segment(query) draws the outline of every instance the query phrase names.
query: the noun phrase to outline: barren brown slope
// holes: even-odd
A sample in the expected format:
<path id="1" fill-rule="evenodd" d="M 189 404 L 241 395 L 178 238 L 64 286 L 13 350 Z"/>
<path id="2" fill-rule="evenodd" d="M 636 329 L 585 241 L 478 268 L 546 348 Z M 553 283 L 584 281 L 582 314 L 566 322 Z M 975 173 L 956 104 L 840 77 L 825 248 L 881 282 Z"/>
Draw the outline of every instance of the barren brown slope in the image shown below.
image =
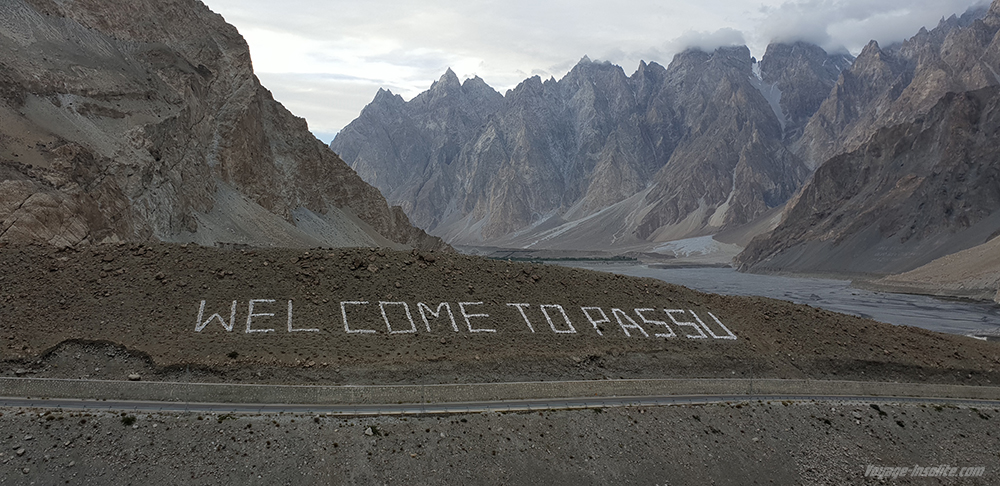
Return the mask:
<path id="1" fill-rule="evenodd" d="M 573 379 L 696 377 L 759 377 L 920 381 L 979 384 L 1000 382 L 1000 344 L 881 323 L 770 299 L 709 295 L 656 281 L 553 266 L 536 266 L 457 255 L 364 249 L 239 251 L 159 245 L 99 246 L 58 251 L 46 246 L 10 247 L 0 250 L 0 355 L 3 370 L 11 374 L 20 368 L 40 376 L 124 378 L 128 370 L 98 362 L 104 359 L 74 347 L 69 355 L 56 351 L 72 343 L 108 340 L 152 359 L 143 379 L 184 379 L 189 364 L 202 380 L 298 383 L 430 383 Z"/>
<path id="2" fill-rule="evenodd" d="M 994 238 L 987 243 L 937 259 L 916 269 L 900 274 L 892 275 L 873 281 L 864 283 L 863 285 L 888 291 L 955 297 L 992 301 L 1000 303 L 1000 238 Z"/>
<path id="3" fill-rule="evenodd" d="M 411 226 L 400 208 L 390 208 L 377 190 L 366 184 L 331 151 L 309 133 L 305 121 L 292 115 L 261 86 L 253 73 L 247 44 L 235 29 L 197 0 L 92 0 L 68 2 L 8 0 L 0 8 L 0 108 L 0 240 L 71 245 L 80 242 L 165 240 L 291 246 L 359 246 L 406 245 L 440 249 L 444 243 Z"/>

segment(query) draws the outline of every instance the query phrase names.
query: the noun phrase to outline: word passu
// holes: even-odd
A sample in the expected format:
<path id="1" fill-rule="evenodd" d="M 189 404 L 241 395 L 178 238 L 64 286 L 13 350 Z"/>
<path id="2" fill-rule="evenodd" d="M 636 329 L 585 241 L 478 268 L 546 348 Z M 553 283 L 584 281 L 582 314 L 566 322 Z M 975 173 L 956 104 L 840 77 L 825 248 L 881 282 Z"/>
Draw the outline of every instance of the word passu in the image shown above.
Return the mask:
<path id="1" fill-rule="evenodd" d="M 599 336 L 622 333 L 627 337 L 737 340 L 737 336 L 714 314 L 706 311 L 701 315 L 690 309 L 643 308 L 567 307 L 557 304 L 508 303 L 504 304 L 485 304 L 481 302 L 461 302 L 415 303 L 380 301 L 340 301 L 334 314 L 329 317 L 330 329 L 342 329 L 347 334 L 373 334 L 377 333 L 400 334 L 447 332 L 490 333 L 522 331 L 567 334 L 594 333 Z M 222 304 L 199 301 L 194 332 L 203 332 L 215 323 L 229 333 L 237 329 L 238 316 L 241 330 L 248 334 L 278 332 L 279 328 L 285 332 L 321 332 L 319 328 L 299 327 L 295 326 L 293 300 L 253 299 L 243 302 L 236 300 Z"/>

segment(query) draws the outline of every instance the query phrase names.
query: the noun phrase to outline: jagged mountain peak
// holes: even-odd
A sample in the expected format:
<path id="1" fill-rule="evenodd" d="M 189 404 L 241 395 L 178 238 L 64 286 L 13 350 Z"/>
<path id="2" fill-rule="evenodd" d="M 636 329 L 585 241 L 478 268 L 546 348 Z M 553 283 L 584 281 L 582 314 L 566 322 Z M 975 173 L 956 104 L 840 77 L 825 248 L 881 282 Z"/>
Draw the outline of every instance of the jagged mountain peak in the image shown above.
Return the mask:
<path id="1" fill-rule="evenodd" d="M 839 71 L 850 66 L 854 59 L 846 50 L 841 50 L 830 52 L 815 44 L 803 41 L 796 41 L 794 42 L 773 42 L 768 45 L 764 57 L 787 56 L 791 56 L 802 59 L 824 63 L 832 60 L 838 63 L 836 69 Z"/>
<path id="2" fill-rule="evenodd" d="M 383 88 L 379 88 L 373 100 L 373 103 L 379 103 L 392 102 L 403 101 L 402 97 L 391 92 L 391 90 Z"/>
<path id="3" fill-rule="evenodd" d="M 453 88 L 462 85 L 458 77 L 454 71 L 449 67 L 444 74 L 440 77 L 438 81 L 434 82 L 431 87 L 431 91 L 435 89 L 435 87 L 439 88 Z"/>
<path id="4" fill-rule="evenodd" d="M 544 85 L 540 76 L 538 75 L 534 75 L 524 80 L 506 94 L 504 98 L 515 98 L 529 94 L 540 94 L 544 89 Z"/>
<path id="5" fill-rule="evenodd" d="M 859 54 L 858 59 L 876 57 L 882 55 L 882 51 L 881 47 L 877 41 L 873 39 L 869 41 Z"/>
<path id="6" fill-rule="evenodd" d="M 446 97 L 452 94 L 462 93 L 462 84 L 455 72 L 449 67 L 446 71 L 437 81 L 433 82 L 428 90 L 415 97 L 413 101 L 421 102 L 430 101 L 440 98 Z"/>
<path id="7" fill-rule="evenodd" d="M 856 60 L 845 52 L 830 52 L 807 42 L 773 42 L 758 63 L 747 46 L 727 46 L 708 51 L 691 48 L 675 55 L 667 67 L 643 61 L 630 77 L 618 66 L 584 57 L 560 80 L 530 77 L 511 90 L 483 124 L 468 132 L 469 138 L 449 137 L 450 123 L 420 119 L 434 134 L 418 143 L 432 147 L 417 165 L 424 175 L 405 192 L 393 187 L 388 192 L 405 196 L 397 201 L 427 229 L 452 241 L 466 244 L 535 245 L 569 245 L 575 240 L 595 245 L 643 244 L 699 234 L 746 223 L 788 199 L 816 166 L 841 151 L 845 140 L 862 140 L 871 124 L 905 121 L 945 90 L 982 84 L 996 64 L 986 47 L 993 34 L 974 19 L 972 13 L 955 18 L 904 43 L 884 47 L 872 40 Z M 915 106 L 908 112 L 893 106 L 893 102 Z M 951 74 L 969 71 L 956 82 Z M 397 170 L 382 166 L 380 174 Z M 962 55 L 968 49 L 977 56 Z"/>
<path id="8" fill-rule="evenodd" d="M 488 86 L 486 82 L 482 78 L 477 75 L 468 78 L 462 83 L 462 87 L 465 88 L 476 87 L 486 85 Z"/>
<path id="9" fill-rule="evenodd" d="M 632 82 L 641 83 L 645 83 L 652 82 L 656 84 L 660 83 L 665 76 L 668 69 L 655 62 L 646 63 L 645 61 L 640 61 L 639 65 L 635 72 L 629 78 Z"/>
<path id="10" fill-rule="evenodd" d="M 853 58 L 848 54 L 831 54 L 817 45 L 805 42 L 772 42 L 768 47 L 758 66 L 761 84 L 759 88 L 772 105 L 776 106 L 776 114 L 783 123 L 784 137 L 789 143 L 793 143 L 801 137 L 805 125 L 828 96 L 843 70 L 850 68 Z"/>
<path id="11" fill-rule="evenodd" d="M 628 78 L 621 67 L 606 61 L 604 62 L 594 62 L 576 65 L 558 84 L 563 85 L 576 85 L 580 83 L 596 83 L 600 84 L 615 83 L 622 84 L 627 83 Z"/>
<path id="12" fill-rule="evenodd" d="M 669 71 L 684 71 L 692 69 L 698 71 L 704 68 L 702 64 L 717 66 L 724 69 L 734 68 L 741 72 L 750 73 L 753 63 L 751 53 L 747 46 L 723 46 L 709 52 L 696 48 L 690 48 L 675 55 L 667 69 Z"/>
<path id="13" fill-rule="evenodd" d="M 396 111 L 406 103 L 400 95 L 394 94 L 391 90 L 380 88 L 371 102 L 362 109 L 362 115 L 373 111 Z"/>

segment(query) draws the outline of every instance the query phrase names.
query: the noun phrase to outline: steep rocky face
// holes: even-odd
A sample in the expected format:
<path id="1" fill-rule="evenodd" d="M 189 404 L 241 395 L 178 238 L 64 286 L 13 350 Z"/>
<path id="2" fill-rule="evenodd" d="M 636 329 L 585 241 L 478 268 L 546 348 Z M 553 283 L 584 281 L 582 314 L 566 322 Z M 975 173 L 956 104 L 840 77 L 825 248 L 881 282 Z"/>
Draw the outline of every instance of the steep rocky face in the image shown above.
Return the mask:
<path id="1" fill-rule="evenodd" d="M 351 245 L 408 245 L 443 248 L 442 242 L 412 227 L 401 210 L 389 207 L 377 190 L 368 185 L 308 131 L 305 122 L 286 111 L 254 77 L 246 44 L 234 28 L 197 0 L 107 2 L 103 0 L 56 2 L 49 0 L 10 0 L 0 4 L 0 71 L 0 241 L 44 241 L 58 245 L 119 240 L 159 240 L 292 246 Z"/>
<path id="2" fill-rule="evenodd" d="M 667 162 L 654 177 L 655 185 L 644 198 L 652 204 L 637 228 L 637 237 L 663 240 L 683 237 L 689 228 L 716 229 L 744 224 L 788 199 L 807 176 L 806 168 L 783 146 L 781 125 L 767 100 L 758 89 L 760 79 L 755 77 L 748 48 L 722 48 L 711 54 L 693 50 L 676 56 L 667 71 L 666 90 L 673 98 L 676 113 L 681 115 L 679 124 L 686 129 Z"/>
<path id="3" fill-rule="evenodd" d="M 763 82 L 761 87 L 772 106 L 777 105 L 779 120 L 782 124 L 785 140 L 790 143 L 798 141 L 802 136 L 805 125 L 818 110 L 835 85 L 842 71 L 851 67 L 854 58 L 848 54 L 829 54 L 817 45 L 802 42 L 793 43 L 773 43 L 769 45 L 759 65 L 759 76 Z"/>
<path id="4" fill-rule="evenodd" d="M 693 50 L 678 55 L 668 67 L 644 63 L 629 77 L 619 66 L 583 60 L 561 80 L 530 78 L 506 94 L 491 112 L 476 111 L 483 124 L 466 136 L 450 137 L 474 126 L 440 114 L 416 124 L 414 114 L 428 105 L 382 94 L 330 145 L 368 180 L 386 189 L 390 201 L 405 208 L 415 223 L 453 243 L 564 248 L 625 248 L 702 234 L 744 224 L 787 200 L 808 176 L 808 170 L 787 147 L 785 139 L 794 138 L 804 119 L 819 106 L 816 93 L 829 90 L 846 58 L 830 56 L 815 46 L 798 45 L 786 48 L 775 46 L 771 51 L 776 58 L 765 72 L 750 56 L 748 48 L 725 48 L 709 53 Z M 446 147 L 445 140 L 461 141 L 455 158 L 438 155 L 457 151 L 414 149 L 414 153 L 399 155 L 410 147 Z M 424 97 L 447 86 L 457 89 L 460 84 L 447 73 Z M 473 112 L 469 104 L 448 113 Z"/>
<path id="5" fill-rule="evenodd" d="M 458 158 L 465 142 L 481 128 L 489 115 L 497 110 L 503 97 L 478 77 L 461 82 L 450 68 L 430 89 L 408 102 L 388 91 L 381 90 L 356 120 L 343 129 L 332 143 L 331 148 L 343 157 L 362 178 L 376 187 L 394 204 L 399 204 L 418 226 L 429 228 L 446 207 L 455 189 L 454 171 L 449 168 Z"/>
<path id="6" fill-rule="evenodd" d="M 878 130 L 867 142 L 853 152 L 837 156 L 821 166 L 788 207 L 784 221 L 771 234 L 755 239 L 737 259 L 741 269 L 761 272 L 784 271 L 818 273 L 885 274 L 908 271 L 942 256 L 982 244 L 995 235 L 1000 227 L 1000 156 L 995 149 L 1000 143 L 1000 87 L 994 86 L 971 92 L 945 95 L 929 113 L 914 121 Z"/>
<path id="7" fill-rule="evenodd" d="M 641 190 L 658 166 L 656 155 L 643 136 L 640 121 L 644 111 L 636 99 L 630 80 L 618 66 L 584 59 L 560 81 L 550 80 L 543 83 L 538 77 L 529 79 L 507 94 L 501 108 L 478 135 L 469 142 L 458 167 L 460 180 L 468 181 L 457 196 L 461 219 L 443 224 L 446 235 L 471 242 L 495 239 L 541 224 L 558 225 L 561 220 L 577 219 L 619 202 Z"/>
<path id="8" fill-rule="evenodd" d="M 922 30 L 904 43 L 883 48 L 873 41 L 861 53 L 850 68 L 842 72 L 834 89 L 805 127 L 801 143 L 797 152 L 811 168 L 838 154 L 854 150 L 868 139 L 877 129 L 911 121 L 930 110 L 945 93 L 969 91 L 1000 83 L 1000 40 L 997 36 L 1000 25 L 1000 4 L 994 2 L 990 9 L 973 10 L 960 17 L 953 16 L 931 31 Z"/>

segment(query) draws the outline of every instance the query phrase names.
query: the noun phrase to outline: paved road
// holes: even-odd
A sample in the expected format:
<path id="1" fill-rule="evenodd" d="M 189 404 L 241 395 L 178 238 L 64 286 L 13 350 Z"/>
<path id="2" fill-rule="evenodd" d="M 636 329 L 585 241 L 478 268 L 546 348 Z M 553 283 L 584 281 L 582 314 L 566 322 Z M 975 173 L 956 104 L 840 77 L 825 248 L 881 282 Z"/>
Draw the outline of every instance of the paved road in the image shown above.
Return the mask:
<path id="1" fill-rule="evenodd" d="M 297 405 L 291 404 L 192 403 L 147 401 L 66 399 L 0 398 L 0 407 L 63 409 L 68 410 L 103 410 L 145 412 L 259 413 L 286 413 L 325 414 L 339 416 L 405 415 L 503 412 L 608 408 L 612 407 L 686 405 L 757 401 L 829 402 L 842 403 L 902 403 L 945 404 L 973 407 L 1000 407 L 999 400 L 977 400 L 924 397 L 844 396 L 826 395 L 692 395 L 684 396 L 581 398 L 468 402 L 432 404 L 336 405 L 310 404 Z"/>

